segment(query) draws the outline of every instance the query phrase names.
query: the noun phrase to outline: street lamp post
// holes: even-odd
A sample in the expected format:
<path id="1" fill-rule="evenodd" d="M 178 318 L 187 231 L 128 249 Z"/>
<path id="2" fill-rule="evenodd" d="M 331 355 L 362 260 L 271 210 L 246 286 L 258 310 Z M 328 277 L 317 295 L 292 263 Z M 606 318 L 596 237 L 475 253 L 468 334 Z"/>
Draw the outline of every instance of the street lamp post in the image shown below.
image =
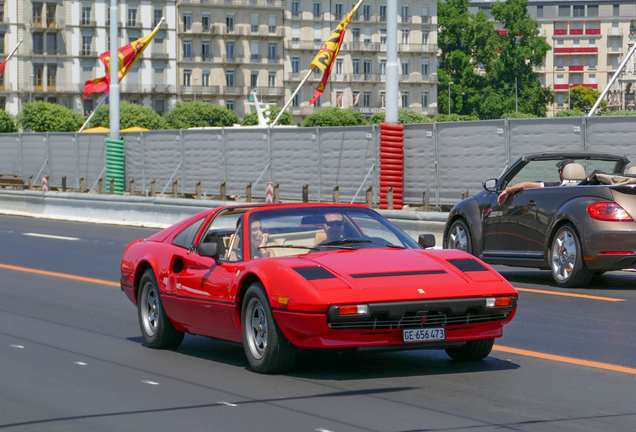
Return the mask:
<path id="1" fill-rule="evenodd" d="M 193 90 L 194 96 L 194 102 L 196 102 L 196 87 L 197 89 L 196 83 L 199 78 L 198 77 L 194 77 L 196 78 L 193 78 L 194 84 Z"/>
<path id="2" fill-rule="evenodd" d="M 31 74 L 33 75 L 30 75 L 31 86 L 30 87 L 30 103 L 32 103 L 32 92 L 34 88 L 34 77 L 35 75 Z"/>
<path id="3" fill-rule="evenodd" d="M 448 92 L 449 102 L 448 113 L 450 117 L 451 111 L 451 85 L 455 84 L 453 83 L 455 82 L 449 82 L 448 85 Z"/>

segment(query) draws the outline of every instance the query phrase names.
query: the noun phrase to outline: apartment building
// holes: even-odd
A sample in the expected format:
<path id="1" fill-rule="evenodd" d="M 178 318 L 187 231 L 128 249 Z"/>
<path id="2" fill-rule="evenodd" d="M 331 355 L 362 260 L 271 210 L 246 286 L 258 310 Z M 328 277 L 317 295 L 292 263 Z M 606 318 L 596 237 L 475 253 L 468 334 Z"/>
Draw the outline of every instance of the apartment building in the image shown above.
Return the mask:
<path id="1" fill-rule="evenodd" d="M 387 43 L 386 0 L 366 0 L 347 29 L 344 41 L 325 90 L 314 106 L 308 106 L 322 75 L 317 68 L 293 101 L 291 111 L 293 116 L 301 119 L 321 107 L 336 106 L 356 109 L 368 116 L 385 108 L 385 80 Z M 400 2 L 398 13 L 398 44 L 399 84 L 399 107 L 404 107 L 431 115 L 437 114 L 437 2 L 433 0 L 414 0 Z M 285 12 L 285 91 L 287 100 L 310 69 L 311 61 L 338 24 L 354 7 L 356 1 L 289 0 L 289 7 Z"/>
<path id="2" fill-rule="evenodd" d="M 623 56 L 628 52 L 630 29 L 636 19 L 636 3 L 632 0 L 606 0 L 583 1 L 563 0 L 541 1 L 530 0 L 528 10 L 531 16 L 539 23 L 540 33 L 552 47 L 543 62 L 543 66 L 536 69 L 543 84 L 554 89 L 556 96 L 554 104 L 548 108 L 548 115 L 552 116 L 559 110 L 568 108 L 567 104 L 568 90 L 572 87 L 581 85 L 602 91 L 618 68 Z M 473 1 L 471 5 L 471 12 L 483 9 L 490 17 L 490 1 Z M 613 98 L 607 102 L 610 109 L 619 109 Z M 501 33 L 505 31 L 500 23 L 494 24 Z"/>
<path id="3" fill-rule="evenodd" d="M 36 1 L 32 0 L 6 0 L 0 3 L 0 48 L 5 55 L 16 45 L 19 39 L 24 39 L 15 57 L 9 62 L 0 82 L 0 104 L 16 116 L 25 102 L 40 100 L 57 103 L 81 112 L 91 112 L 102 95 L 92 95 L 84 101 L 82 94 L 85 80 L 105 76 L 106 70 L 98 58 L 99 54 L 110 49 L 110 0 L 91 1 L 59 0 Z M 142 37 L 150 32 L 163 16 L 167 20 L 148 49 L 122 82 L 121 87 L 121 99 L 150 106 L 160 113 L 168 109 L 177 101 L 176 72 L 176 6 L 174 1 L 119 1 L 120 46 Z"/>
<path id="4" fill-rule="evenodd" d="M 279 0 L 192 0 L 178 2 L 179 23 L 178 28 L 179 45 L 178 54 L 178 90 L 182 101 L 201 100 L 221 105 L 236 111 L 241 116 L 251 111 L 246 102 L 251 92 L 256 90 L 260 101 L 283 105 L 285 93 L 283 78 L 283 42 L 286 32 L 283 21 L 286 2 Z"/>

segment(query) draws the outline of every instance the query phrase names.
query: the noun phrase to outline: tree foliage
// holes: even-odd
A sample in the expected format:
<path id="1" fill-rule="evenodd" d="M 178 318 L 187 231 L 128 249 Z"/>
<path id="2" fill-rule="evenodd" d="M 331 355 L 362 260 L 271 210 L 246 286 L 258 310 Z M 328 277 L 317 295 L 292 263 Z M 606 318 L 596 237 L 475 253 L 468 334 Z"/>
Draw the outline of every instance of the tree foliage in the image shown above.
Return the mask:
<path id="1" fill-rule="evenodd" d="M 405 108 L 400 108 L 398 112 L 398 123 L 401 124 L 427 123 L 434 121 L 425 114 L 421 113 Z M 369 119 L 369 124 L 379 124 L 385 121 L 385 111 L 380 111 L 382 112 L 374 113 Z"/>
<path id="2" fill-rule="evenodd" d="M 27 103 L 23 106 L 22 111 L 18 117 L 18 125 L 25 130 L 30 130 L 34 132 L 74 132 L 80 129 L 84 122 L 83 116 L 79 113 L 57 104 L 38 101 L 39 102 Z"/>
<path id="3" fill-rule="evenodd" d="M 438 12 L 440 31 L 438 36 L 441 53 L 439 75 L 438 102 L 439 112 L 448 112 L 449 103 L 448 90 L 450 82 L 451 112 L 467 115 L 475 115 L 482 119 L 501 118 L 504 113 L 516 111 L 517 100 L 520 112 L 541 116 L 546 116 L 547 104 L 552 102 L 554 96 L 551 90 L 542 86 L 533 67 L 542 65 L 542 61 L 550 47 L 543 38 L 539 36 L 538 23 L 530 17 L 527 10 L 528 0 L 509 0 L 492 3 L 492 15 L 495 21 L 500 22 L 505 30 L 500 33 L 495 30 L 493 24 L 481 9 L 476 15 L 468 12 L 469 0 L 449 0 L 439 3 Z"/>
<path id="4" fill-rule="evenodd" d="M 622 110 L 619 110 L 615 111 L 603 111 L 601 115 L 612 116 L 623 116 L 636 115 L 636 111 Z"/>
<path id="5" fill-rule="evenodd" d="M 585 113 L 579 110 L 573 109 L 572 110 L 568 109 L 566 110 L 562 110 L 558 111 L 555 115 L 555 117 L 580 117 L 585 115 Z"/>
<path id="6" fill-rule="evenodd" d="M 258 125 L 258 118 L 257 113 L 255 108 L 250 114 L 244 117 L 242 124 L 245 125 Z M 289 111 L 286 111 L 281 117 L 276 125 L 293 125 L 297 124 L 292 120 L 292 117 Z M 273 106 L 269 108 L 270 112 L 268 124 L 274 121 L 274 120 L 281 110 L 281 107 Z"/>
<path id="7" fill-rule="evenodd" d="M 471 115 L 445 114 L 440 114 L 436 116 L 434 120 L 437 122 L 443 122 L 464 121 L 476 121 L 480 119 L 476 116 Z"/>
<path id="8" fill-rule="evenodd" d="M 17 128 L 16 123 L 14 118 L 11 114 L 4 110 L 0 110 L 0 133 L 12 133 L 17 132 Z"/>
<path id="9" fill-rule="evenodd" d="M 308 116 L 303 123 L 303 127 L 330 126 L 354 126 L 367 124 L 363 114 L 358 111 L 347 109 L 343 109 L 335 107 L 321 109 Z"/>
<path id="10" fill-rule="evenodd" d="M 163 118 L 152 109 L 141 105 L 127 102 L 120 102 L 120 129 L 124 129 L 132 127 L 140 127 L 153 130 L 160 129 L 167 129 L 167 124 Z M 98 109 L 90 123 L 90 127 L 110 127 L 110 109 L 109 105 L 104 105 Z"/>
<path id="11" fill-rule="evenodd" d="M 569 96 L 565 101 L 568 105 L 570 109 L 574 109 L 585 112 L 590 110 L 596 102 L 600 95 L 600 92 L 590 87 L 576 86 L 570 89 Z M 598 108 L 604 110 L 606 107 L 606 102 L 604 99 Z"/>
<path id="12" fill-rule="evenodd" d="M 173 129 L 186 129 L 192 127 L 207 127 L 214 126 L 218 127 L 231 126 L 236 123 L 241 123 L 238 115 L 233 111 L 221 106 L 205 102 L 187 102 L 185 103 L 179 103 L 164 116 L 169 127 Z"/>
<path id="13" fill-rule="evenodd" d="M 501 118 L 517 119 L 532 118 L 538 118 L 538 116 L 533 114 L 524 113 L 518 112 L 512 111 L 514 112 L 509 112 L 502 114 Z"/>

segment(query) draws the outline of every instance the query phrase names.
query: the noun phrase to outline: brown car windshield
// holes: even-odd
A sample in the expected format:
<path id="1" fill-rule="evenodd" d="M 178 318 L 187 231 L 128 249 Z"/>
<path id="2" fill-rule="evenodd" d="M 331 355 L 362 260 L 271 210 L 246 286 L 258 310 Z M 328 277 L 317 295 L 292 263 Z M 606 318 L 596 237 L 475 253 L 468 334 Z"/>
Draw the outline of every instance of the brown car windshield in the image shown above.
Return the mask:
<path id="1" fill-rule="evenodd" d="M 507 183 L 511 185 L 523 182 L 535 182 L 560 183 L 560 177 L 556 165 L 560 160 L 532 160 L 525 166 L 511 179 Z M 582 165 L 585 169 L 587 177 L 595 170 L 606 173 L 617 173 L 618 161 L 581 159 L 574 159 L 574 162 Z"/>

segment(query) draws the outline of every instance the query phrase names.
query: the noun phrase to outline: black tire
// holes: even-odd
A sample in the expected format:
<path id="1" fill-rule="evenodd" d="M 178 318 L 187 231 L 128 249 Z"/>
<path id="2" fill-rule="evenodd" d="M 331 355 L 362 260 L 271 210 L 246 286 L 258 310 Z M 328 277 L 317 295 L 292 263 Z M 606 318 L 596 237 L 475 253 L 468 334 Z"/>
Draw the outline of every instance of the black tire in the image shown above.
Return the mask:
<path id="1" fill-rule="evenodd" d="M 550 266 L 553 279 L 558 286 L 566 288 L 587 286 L 594 275 L 594 271 L 587 268 L 585 264 L 581 244 L 577 230 L 572 224 L 568 223 L 560 227 L 553 238 L 549 253 Z"/>
<path id="2" fill-rule="evenodd" d="M 159 349 L 175 349 L 181 344 L 184 338 L 184 332 L 176 330 L 167 316 L 163 307 L 159 293 L 158 285 L 153 271 L 149 269 L 143 275 L 139 286 L 138 315 L 141 331 L 144 339 L 149 347 Z"/>
<path id="3" fill-rule="evenodd" d="M 246 292 L 243 302 L 241 315 L 243 343 L 244 348 L 249 364 L 256 372 L 265 374 L 280 373 L 292 368 L 294 363 L 297 349 L 286 339 L 275 320 L 264 289 L 260 283 L 253 283 Z"/>
<path id="4" fill-rule="evenodd" d="M 470 231 L 466 223 L 463 219 L 456 219 L 451 226 L 448 232 L 446 243 L 444 246 L 447 249 L 453 249 L 462 250 L 470 254 L 473 254 L 473 248 Z"/>
<path id="5" fill-rule="evenodd" d="M 494 339 L 481 339 L 479 340 L 475 340 L 467 341 L 465 345 L 461 347 L 445 349 L 446 353 L 454 360 L 459 361 L 474 361 L 481 360 L 488 356 L 491 352 L 494 344 Z"/>

